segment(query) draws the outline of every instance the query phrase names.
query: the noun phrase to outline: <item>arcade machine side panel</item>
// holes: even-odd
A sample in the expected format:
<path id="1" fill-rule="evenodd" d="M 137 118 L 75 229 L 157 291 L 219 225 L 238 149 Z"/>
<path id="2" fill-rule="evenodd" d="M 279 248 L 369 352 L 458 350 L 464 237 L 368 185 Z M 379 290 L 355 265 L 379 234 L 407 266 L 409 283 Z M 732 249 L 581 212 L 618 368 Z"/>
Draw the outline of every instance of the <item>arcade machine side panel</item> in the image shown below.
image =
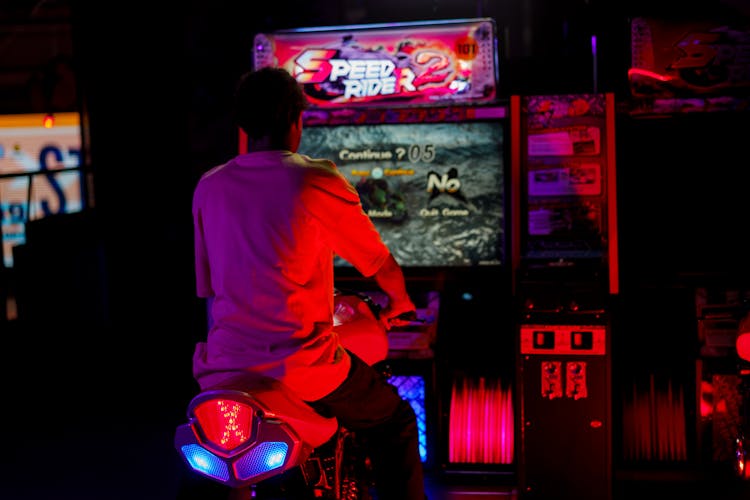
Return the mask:
<path id="1" fill-rule="evenodd" d="M 569 95 L 514 97 L 510 103 L 514 136 L 513 171 L 519 180 L 513 194 L 516 228 L 513 252 L 515 278 L 514 287 L 519 303 L 517 364 L 519 471 L 520 494 L 529 498 L 545 498 L 552 492 L 565 498 L 607 499 L 612 496 L 611 413 L 610 296 L 618 292 L 618 281 L 614 149 L 614 97 L 609 94 L 575 94 Z"/>

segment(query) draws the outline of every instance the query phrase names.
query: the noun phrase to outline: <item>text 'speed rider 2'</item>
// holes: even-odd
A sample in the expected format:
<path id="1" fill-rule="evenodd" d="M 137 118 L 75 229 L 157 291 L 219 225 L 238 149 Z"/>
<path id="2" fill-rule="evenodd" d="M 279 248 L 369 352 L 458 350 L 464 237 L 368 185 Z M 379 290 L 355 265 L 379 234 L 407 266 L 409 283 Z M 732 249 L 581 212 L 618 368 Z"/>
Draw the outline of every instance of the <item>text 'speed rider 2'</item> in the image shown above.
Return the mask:
<path id="1" fill-rule="evenodd" d="M 371 106 L 386 106 L 474 105 L 494 102 L 497 97 L 497 51 L 494 19 L 488 18 L 429 22 L 358 25 L 295 29 L 256 35 L 254 41 L 254 68 L 272 66 L 286 68 L 302 85 L 313 108 L 329 108 Z"/>

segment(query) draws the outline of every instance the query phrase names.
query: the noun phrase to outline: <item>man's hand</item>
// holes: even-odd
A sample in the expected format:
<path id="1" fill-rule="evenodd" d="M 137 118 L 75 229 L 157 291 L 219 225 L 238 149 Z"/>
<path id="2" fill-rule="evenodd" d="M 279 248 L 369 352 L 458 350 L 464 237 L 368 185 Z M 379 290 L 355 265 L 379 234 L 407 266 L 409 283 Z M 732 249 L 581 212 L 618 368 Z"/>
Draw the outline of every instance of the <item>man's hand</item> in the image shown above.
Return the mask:
<path id="1" fill-rule="evenodd" d="M 416 308 L 413 303 L 409 298 L 408 298 L 397 301 L 391 302 L 380 312 L 380 319 L 386 329 L 389 330 L 394 326 L 402 326 L 407 325 L 417 319 Z"/>

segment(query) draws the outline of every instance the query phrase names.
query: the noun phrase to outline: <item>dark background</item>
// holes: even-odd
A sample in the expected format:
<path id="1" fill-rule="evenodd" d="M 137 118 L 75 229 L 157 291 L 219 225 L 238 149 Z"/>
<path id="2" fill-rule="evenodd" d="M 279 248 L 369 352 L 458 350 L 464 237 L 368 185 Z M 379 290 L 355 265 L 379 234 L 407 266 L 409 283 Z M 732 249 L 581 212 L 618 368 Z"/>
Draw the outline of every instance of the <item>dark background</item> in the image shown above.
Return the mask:
<path id="1" fill-rule="evenodd" d="M 750 14 L 748 1 L 646 1 L 562 0 L 442 1 L 402 0 L 226 1 L 36 2 L 3 0 L 2 75 L 37 74 L 47 61 L 34 62 L 32 50 L 12 43 L 25 33 L 34 44 L 49 44 L 43 54 L 65 53 L 75 72 L 77 96 L 73 105 L 85 112 L 89 156 L 84 163 L 91 173 L 96 211 L 74 220 L 38 226 L 36 244 L 25 256 L 37 270 L 19 270 L 17 280 L 25 285 L 27 314 L 18 322 L 2 325 L 3 381 L 10 404 L 5 404 L 13 446 L 0 460 L 0 498 L 172 499 L 182 469 L 172 448 L 172 434 L 194 389 L 189 369 L 194 342 L 203 335 L 204 311 L 194 296 L 190 204 L 193 186 L 202 172 L 237 153 L 236 131 L 229 118 L 229 102 L 236 77 L 251 67 L 251 43 L 255 33 L 295 27 L 457 18 L 493 17 L 498 25 L 501 96 L 613 91 L 619 103 L 628 100 L 629 19 L 635 15 L 675 19 L 717 19 L 735 22 Z M 622 352 L 637 354 L 654 366 L 679 364 L 675 357 L 694 355 L 692 288 L 697 285 L 746 286 L 750 262 L 744 249 L 748 217 L 747 111 L 640 119 L 617 115 L 618 201 L 622 290 L 616 309 L 627 312 L 620 328 L 630 341 Z M 488 342 L 487 326 L 497 322 L 496 297 L 506 298 L 505 283 L 468 273 L 463 280 L 449 281 L 444 303 L 455 307 L 444 323 L 463 332 L 455 341 L 468 353 Z M 0 100 L 1 112 L 47 111 L 17 85 Z M 467 312 L 455 296 L 463 288 L 475 290 L 478 299 Z M 598 37 L 599 56 L 595 78 L 589 44 L 592 34 Z M 489 327 L 493 336 L 512 337 L 512 330 Z M 628 370 L 634 361 L 623 359 L 617 370 Z"/>

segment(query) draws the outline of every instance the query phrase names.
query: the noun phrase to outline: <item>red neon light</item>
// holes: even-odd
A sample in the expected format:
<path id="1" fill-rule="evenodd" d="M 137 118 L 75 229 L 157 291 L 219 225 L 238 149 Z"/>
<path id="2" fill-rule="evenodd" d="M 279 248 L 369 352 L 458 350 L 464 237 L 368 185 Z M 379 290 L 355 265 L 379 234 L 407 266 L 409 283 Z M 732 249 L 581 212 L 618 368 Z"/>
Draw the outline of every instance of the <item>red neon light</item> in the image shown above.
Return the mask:
<path id="1" fill-rule="evenodd" d="M 687 434 L 684 392 L 681 386 L 676 387 L 672 381 L 668 381 L 665 388 L 663 383 L 658 383 L 652 374 L 647 388 L 633 385 L 632 394 L 625 397 L 623 408 L 623 452 L 625 460 L 634 460 L 683 461 L 687 460 Z"/>
<path id="2" fill-rule="evenodd" d="M 514 461 L 514 416 L 511 390 L 503 388 L 500 380 L 487 380 L 482 377 L 475 381 L 464 379 L 454 383 L 451 396 L 449 434 L 449 461 L 453 463 L 510 464 Z"/>
<path id="3" fill-rule="evenodd" d="M 636 77 L 642 77 L 648 79 L 656 80 L 662 82 L 669 82 L 675 79 L 674 77 L 667 75 L 663 75 L 653 71 L 637 68 L 630 68 L 628 71 L 628 78 L 632 79 Z"/>

